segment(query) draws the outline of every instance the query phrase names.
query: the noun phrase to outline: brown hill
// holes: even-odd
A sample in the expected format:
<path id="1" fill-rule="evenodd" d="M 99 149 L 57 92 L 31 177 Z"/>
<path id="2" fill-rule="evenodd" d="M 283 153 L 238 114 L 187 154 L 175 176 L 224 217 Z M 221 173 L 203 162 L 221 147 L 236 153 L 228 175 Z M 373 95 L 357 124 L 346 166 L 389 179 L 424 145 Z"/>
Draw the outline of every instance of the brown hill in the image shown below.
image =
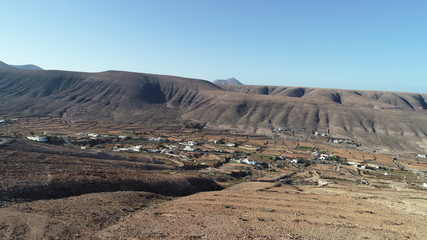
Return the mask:
<path id="1" fill-rule="evenodd" d="M 296 137 L 305 138 L 311 136 L 313 131 L 328 132 L 332 137 L 350 139 L 369 147 L 373 146 L 392 150 L 427 151 L 427 94 L 369 91 L 363 91 L 293 87 L 226 85 L 217 86 L 207 81 L 170 76 L 126 72 L 110 71 L 99 73 L 90 73 L 55 71 L 34 71 L 0 70 L 0 115 L 37 116 L 57 116 L 65 118 L 100 119 L 115 122 L 126 122 L 136 124 L 167 124 L 173 122 L 192 121 L 205 122 L 208 127 L 234 129 L 246 132 L 268 134 L 273 134 L 272 129 L 286 129 Z"/>

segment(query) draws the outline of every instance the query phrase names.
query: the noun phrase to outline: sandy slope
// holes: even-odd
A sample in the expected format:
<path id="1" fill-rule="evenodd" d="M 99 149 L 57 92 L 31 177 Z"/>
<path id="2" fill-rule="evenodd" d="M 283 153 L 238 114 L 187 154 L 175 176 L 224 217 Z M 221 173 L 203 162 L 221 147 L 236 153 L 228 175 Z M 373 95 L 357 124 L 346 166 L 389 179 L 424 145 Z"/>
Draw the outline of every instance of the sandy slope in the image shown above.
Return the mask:
<path id="1" fill-rule="evenodd" d="M 304 187 L 300 189 L 288 185 L 278 186 L 273 183 L 244 183 L 223 191 L 199 193 L 172 201 L 163 203 L 156 208 L 148 208 L 135 214 L 124 221 L 99 232 L 95 236 L 100 239 L 254 239 L 423 239 L 427 237 L 425 230 L 427 226 L 426 216 L 393 207 L 387 198 L 395 199 L 392 192 L 370 191 L 365 187 L 357 187 L 351 189 L 352 195 L 337 186 L 322 188 Z M 414 199 L 414 196 L 422 197 L 422 193 L 405 192 L 398 196 Z M 380 198 L 381 202 L 371 201 L 372 198 Z M 426 200 L 424 196 L 417 201 L 422 202 Z"/>

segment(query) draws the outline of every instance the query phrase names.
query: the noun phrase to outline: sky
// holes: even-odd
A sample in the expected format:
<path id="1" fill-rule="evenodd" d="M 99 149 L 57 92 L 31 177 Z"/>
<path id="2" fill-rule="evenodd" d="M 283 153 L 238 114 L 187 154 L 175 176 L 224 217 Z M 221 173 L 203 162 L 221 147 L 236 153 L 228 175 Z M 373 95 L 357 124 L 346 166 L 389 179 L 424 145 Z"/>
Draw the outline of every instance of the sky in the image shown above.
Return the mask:
<path id="1" fill-rule="evenodd" d="M 109 70 L 119 70 L 180 76 L 208 80 L 236 78 L 245 84 L 333 88 L 427 93 L 427 1 L 423 0 L 227 0 L 42 0 L 0 0 L 0 60 L 9 64 L 34 64 L 46 69 L 98 72 Z"/>

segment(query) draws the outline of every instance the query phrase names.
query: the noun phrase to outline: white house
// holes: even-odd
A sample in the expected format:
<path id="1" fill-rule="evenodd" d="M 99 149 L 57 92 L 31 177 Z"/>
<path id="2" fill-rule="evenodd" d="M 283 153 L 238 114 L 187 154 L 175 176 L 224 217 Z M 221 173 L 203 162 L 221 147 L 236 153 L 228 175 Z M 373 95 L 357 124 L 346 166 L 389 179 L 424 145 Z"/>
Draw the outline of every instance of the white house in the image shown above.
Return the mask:
<path id="1" fill-rule="evenodd" d="M 92 133 L 88 133 L 90 134 L 86 134 L 91 138 L 95 138 L 96 139 L 99 135 L 100 134 Z"/>
<path id="2" fill-rule="evenodd" d="M 34 141 L 41 142 L 47 142 L 47 138 L 44 136 L 27 136 L 27 139 Z"/>
<path id="3" fill-rule="evenodd" d="M 164 138 L 158 137 L 154 137 L 147 139 L 150 141 L 160 142 L 164 142 L 166 140 Z"/>
<path id="4" fill-rule="evenodd" d="M 139 152 L 143 151 L 142 150 L 142 146 L 141 145 L 137 145 L 137 146 L 130 147 L 132 148 L 132 151 Z"/>
<path id="5" fill-rule="evenodd" d="M 226 146 L 229 147 L 234 147 L 237 145 L 233 143 L 226 143 Z"/>
<path id="6" fill-rule="evenodd" d="M 378 169 L 379 169 L 379 166 L 374 164 L 367 164 L 367 167 Z"/>
<path id="7" fill-rule="evenodd" d="M 183 149 L 183 151 L 194 151 L 197 149 L 190 147 L 192 146 L 185 146 Z"/>
<path id="8" fill-rule="evenodd" d="M 417 157 L 422 158 L 427 158 L 427 156 L 424 154 L 418 154 Z"/>
<path id="9" fill-rule="evenodd" d="M 132 151 L 132 148 L 113 148 L 113 151 L 118 151 L 116 152 L 125 151 Z"/>
<path id="10" fill-rule="evenodd" d="M 256 162 L 255 161 L 248 158 L 246 158 L 240 161 L 240 162 L 245 164 L 252 165 L 256 165 Z"/>
<path id="11" fill-rule="evenodd" d="M 179 144 L 187 146 L 196 146 L 199 144 L 197 142 L 193 141 L 188 141 L 184 142 L 180 142 Z"/>
<path id="12" fill-rule="evenodd" d="M 427 188 L 427 183 L 423 183 L 423 187 L 426 188 Z"/>
<path id="13" fill-rule="evenodd" d="M 293 159 L 292 158 L 291 163 L 298 163 L 298 159 Z"/>
<path id="14" fill-rule="evenodd" d="M 0 119 L 0 123 L 6 123 L 6 120 L 4 119 Z"/>
<path id="15" fill-rule="evenodd" d="M 358 163 L 354 162 L 347 162 L 347 164 L 353 167 L 358 167 Z"/>

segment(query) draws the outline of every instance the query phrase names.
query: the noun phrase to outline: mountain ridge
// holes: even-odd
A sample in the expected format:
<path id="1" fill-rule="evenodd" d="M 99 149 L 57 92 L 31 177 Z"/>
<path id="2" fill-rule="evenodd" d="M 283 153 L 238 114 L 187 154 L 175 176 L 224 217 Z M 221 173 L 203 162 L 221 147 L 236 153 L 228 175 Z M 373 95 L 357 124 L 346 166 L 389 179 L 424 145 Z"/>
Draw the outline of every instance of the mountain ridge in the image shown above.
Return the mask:
<path id="1" fill-rule="evenodd" d="M 350 139 L 367 146 L 374 146 L 384 149 L 415 151 L 427 151 L 427 94 L 372 91 L 266 86 L 230 85 L 219 86 L 204 80 L 162 75 L 114 71 L 95 73 L 89 73 L 58 71 L 24 71 L 12 70 L 0 70 L 0 115 L 31 116 L 49 116 L 65 118 L 106 120 L 112 122 L 125 122 L 133 124 L 141 124 L 164 125 L 189 121 L 205 122 L 207 127 L 229 129 L 249 133 L 277 135 L 274 129 L 291 129 L 298 138 L 311 136 L 314 131 L 329 132 L 332 138 Z"/>

